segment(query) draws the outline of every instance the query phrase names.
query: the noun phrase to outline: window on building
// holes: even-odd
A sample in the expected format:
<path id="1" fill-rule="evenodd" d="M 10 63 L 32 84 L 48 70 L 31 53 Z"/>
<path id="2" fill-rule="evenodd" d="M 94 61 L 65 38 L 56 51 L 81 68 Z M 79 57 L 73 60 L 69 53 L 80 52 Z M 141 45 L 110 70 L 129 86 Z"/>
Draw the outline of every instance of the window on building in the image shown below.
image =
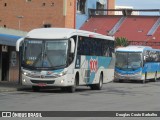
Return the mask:
<path id="1" fill-rule="evenodd" d="M 72 2 L 70 2 L 70 6 L 72 6 Z"/>
<path id="2" fill-rule="evenodd" d="M 105 4 L 106 4 L 104 0 L 99 0 L 96 5 L 96 8 L 99 9 L 105 9 Z M 97 13 L 96 14 L 100 15 L 104 15 L 104 11 L 97 11 Z"/>
<path id="3" fill-rule="evenodd" d="M 42 3 L 42 6 L 45 6 L 46 4 L 47 3 Z"/>
<path id="4" fill-rule="evenodd" d="M 7 5 L 7 3 L 4 3 L 5 8 Z"/>
<path id="5" fill-rule="evenodd" d="M 51 6 L 54 6 L 54 2 L 53 3 L 52 1 Z"/>
<path id="6" fill-rule="evenodd" d="M 53 25 L 49 24 L 44 24 L 43 27 L 45 28 L 49 28 Z"/>
<path id="7" fill-rule="evenodd" d="M 98 1 L 96 7 L 97 5 L 97 9 L 104 9 L 104 4 L 99 2 Z"/>
<path id="8" fill-rule="evenodd" d="M 26 2 L 31 2 L 33 0 L 26 0 Z"/>
<path id="9" fill-rule="evenodd" d="M 85 12 L 86 3 L 86 0 L 77 0 L 77 12 L 80 13 L 85 14 L 86 10 Z"/>

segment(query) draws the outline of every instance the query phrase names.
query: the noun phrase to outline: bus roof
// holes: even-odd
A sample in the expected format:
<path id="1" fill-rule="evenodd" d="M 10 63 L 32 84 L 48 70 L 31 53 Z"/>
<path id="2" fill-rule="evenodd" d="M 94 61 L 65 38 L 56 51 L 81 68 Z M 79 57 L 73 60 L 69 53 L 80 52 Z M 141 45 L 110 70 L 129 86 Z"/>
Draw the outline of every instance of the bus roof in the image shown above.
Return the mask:
<path id="1" fill-rule="evenodd" d="M 126 47 L 118 48 L 117 47 L 116 52 L 143 52 L 145 50 L 152 50 L 152 47 L 146 46 L 128 46 Z"/>
<path id="2" fill-rule="evenodd" d="M 110 36 L 107 36 L 92 32 L 80 30 L 73 29 L 67 28 L 38 28 L 40 29 L 35 29 L 30 31 L 27 35 L 26 38 L 45 39 L 66 39 L 71 37 L 75 35 L 85 36 L 88 37 L 99 38 L 103 39 L 114 40 L 114 38 Z"/>

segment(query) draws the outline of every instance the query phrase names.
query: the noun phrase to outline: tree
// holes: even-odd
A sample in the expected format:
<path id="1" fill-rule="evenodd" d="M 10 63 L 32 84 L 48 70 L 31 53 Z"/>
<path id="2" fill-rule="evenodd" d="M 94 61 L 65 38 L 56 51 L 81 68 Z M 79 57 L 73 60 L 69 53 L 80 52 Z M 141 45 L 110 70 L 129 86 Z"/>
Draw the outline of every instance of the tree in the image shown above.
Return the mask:
<path id="1" fill-rule="evenodd" d="M 121 47 L 125 47 L 129 45 L 128 40 L 127 38 L 123 37 L 118 37 L 115 39 L 115 43 L 116 47 L 121 46 Z"/>

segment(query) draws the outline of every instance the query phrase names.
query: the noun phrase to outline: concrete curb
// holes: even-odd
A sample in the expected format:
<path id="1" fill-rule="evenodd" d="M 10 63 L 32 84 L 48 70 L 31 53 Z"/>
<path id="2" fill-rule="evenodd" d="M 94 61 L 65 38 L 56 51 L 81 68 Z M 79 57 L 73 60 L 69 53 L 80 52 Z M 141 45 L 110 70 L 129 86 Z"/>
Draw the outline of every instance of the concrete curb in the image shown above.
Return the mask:
<path id="1" fill-rule="evenodd" d="M 9 92 L 18 91 L 31 90 L 31 87 L 29 86 L 24 86 L 17 83 L 7 82 L 0 82 L 0 92 Z"/>
<path id="2" fill-rule="evenodd" d="M 0 92 L 10 92 L 17 91 L 17 88 L 12 88 L 0 87 Z"/>
<path id="3" fill-rule="evenodd" d="M 4 87 L 0 87 L 0 92 L 8 92 L 21 91 L 32 90 L 31 87 L 24 87 L 10 88 Z"/>

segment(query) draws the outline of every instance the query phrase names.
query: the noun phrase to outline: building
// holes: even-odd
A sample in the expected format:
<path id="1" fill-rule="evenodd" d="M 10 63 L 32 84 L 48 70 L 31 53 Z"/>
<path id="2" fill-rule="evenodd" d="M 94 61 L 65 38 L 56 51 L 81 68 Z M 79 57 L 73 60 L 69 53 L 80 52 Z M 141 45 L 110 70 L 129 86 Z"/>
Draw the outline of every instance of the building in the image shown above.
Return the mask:
<path id="1" fill-rule="evenodd" d="M 20 31 L 11 29 L 8 29 L 0 28 L 0 81 L 17 81 L 19 77 L 19 55 L 16 51 L 16 47 L 15 49 L 17 39 L 21 38 L 21 37 L 26 35 L 28 33 Z"/>
<path id="2" fill-rule="evenodd" d="M 74 19 L 75 17 L 74 8 L 75 10 L 74 0 L 0 0 L 0 26 L 5 28 L 9 28 L 26 31 L 30 31 L 31 29 L 43 27 L 69 27 L 73 28 L 75 27 L 75 23 Z"/>
<path id="3" fill-rule="evenodd" d="M 115 5 L 115 0 L 77 0 L 76 15 L 76 29 L 78 29 L 88 20 L 89 16 L 89 9 L 114 9 Z M 112 15 L 115 13 L 111 12 L 99 12 L 101 11 L 97 12 L 97 14 L 104 15 Z"/>
<path id="4" fill-rule="evenodd" d="M 148 15 L 134 15 L 128 14 L 132 12 L 125 10 L 124 9 L 125 14 L 121 15 L 114 15 L 110 16 L 106 15 L 101 16 L 97 15 L 92 15 L 88 21 L 80 28 L 81 30 L 94 31 L 101 34 L 113 36 L 118 37 L 124 37 L 128 39 L 131 46 L 132 45 L 136 45 L 151 46 L 151 47 L 160 49 L 160 16 Z M 152 10 L 151 11 L 151 12 L 156 11 L 154 12 L 159 12 L 159 10 Z M 141 12 L 144 11 L 150 11 L 150 10 L 140 10 Z"/>
<path id="5" fill-rule="evenodd" d="M 43 27 L 57 27 L 76 28 L 80 28 L 83 23 L 88 19 L 88 9 L 92 8 L 95 9 L 105 9 L 109 8 L 110 9 L 114 7 L 115 0 L 0 0 L 0 26 L 6 28 L 10 28 L 25 31 L 30 31 L 31 29 Z"/>
<path id="6" fill-rule="evenodd" d="M 0 55 L 0 81 L 17 81 L 18 79 L 19 74 L 18 72 L 19 68 L 18 53 L 16 53 L 15 48 L 16 43 L 17 39 L 23 36 L 29 31 L 36 28 L 47 27 L 59 27 L 74 28 L 79 29 L 86 21 L 89 18 L 88 9 L 105 9 L 110 8 L 108 9 L 113 9 L 114 7 L 115 0 L 0 0 Z M 105 14 L 114 14 L 110 12 L 109 12 Z"/>

